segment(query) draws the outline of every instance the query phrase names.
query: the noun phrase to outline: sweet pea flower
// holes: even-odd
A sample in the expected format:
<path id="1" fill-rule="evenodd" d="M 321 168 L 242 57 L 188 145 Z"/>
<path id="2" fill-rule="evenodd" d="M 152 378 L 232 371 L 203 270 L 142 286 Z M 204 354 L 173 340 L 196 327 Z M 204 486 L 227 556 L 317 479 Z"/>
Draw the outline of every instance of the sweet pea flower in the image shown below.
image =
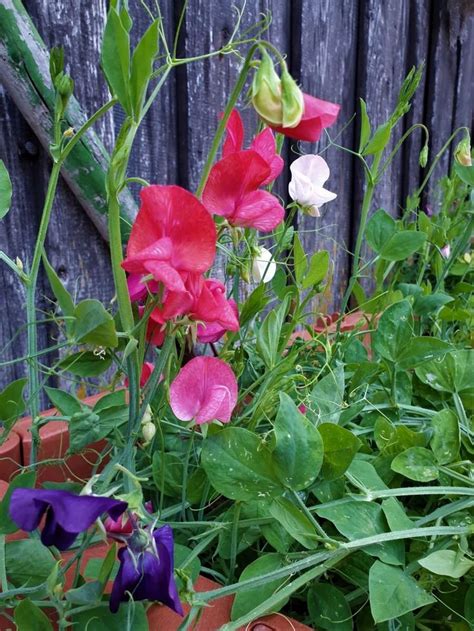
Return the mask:
<path id="1" fill-rule="evenodd" d="M 116 519 L 109 516 L 104 521 L 104 527 L 108 535 L 112 537 L 121 536 L 127 536 L 132 534 L 133 530 L 133 521 L 129 514 L 122 514 Z M 153 508 L 150 500 L 143 505 L 148 513 L 153 513 Z M 136 518 L 135 513 L 133 518 Z"/>
<path id="2" fill-rule="evenodd" d="M 201 343 L 214 343 L 220 340 L 222 337 L 229 329 L 220 322 L 222 321 L 217 321 L 213 322 L 208 322 L 198 325 L 197 330 L 197 340 Z M 237 321 L 239 316 L 237 303 L 234 300 L 230 299 L 226 302 L 233 312 Z"/>
<path id="3" fill-rule="evenodd" d="M 140 278 L 152 276 L 155 281 L 160 282 L 172 291 L 184 291 L 184 285 L 180 272 L 205 273 L 212 265 L 215 257 L 216 245 L 216 235 L 215 224 L 206 209 L 196 197 L 179 186 L 163 186 L 153 185 L 141 189 L 141 206 L 131 231 L 127 249 L 127 255 L 121 266 L 128 272 L 140 275 Z"/>
<path id="4" fill-rule="evenodd" d="M 202 322 L 205 326 L 215 325 L 224 331 L 237 331 L 239 327 L 238 313 L 233 305 L 226 298 L 226 288 L 220 281 L 210 278 L 205 278 L 201 275 L 189 274 L 183 277 L 185 292 L 165 292 L 162 306 L 154 309 L 150 315 L 148 337 L 153 344 L 153 338 L 162 327 L 165 322 L 179 316 L 186 316 L 192 320 Z M 162 343 L 161 336 L 158 335 L 158 342 Z"/>
<path id="5" fill-rule="evenodd" d="M 326 162 L 321 156 L 309 154 L 302 156 L 293 162 L 290 168 L 292 176 L 289 186 L 289 193 L 291 198 L 303 207 L 307 209 L 308 214 L 314 217 L 320 216 L 319 208 L 324 204 L 335 199 L 337 195 L 323 188 L 323 184 L 326 182 L 330 175 L 330 171 Z"/>
<path id="6" fill-rule="evenodd" d="M 233 112 L 227 124 L 227 136 L 223 149 L 223 156 L 211 169 L 202 197 L 203 202 L 210 213 L 225 217 L 232 226 L 251 227 L 267 233 L 272 230 L 284 219 L 284 210 L 276 197 L 267 191 L 259 189 L 273 181 L 280 173 L 283 167 L 283 161 L 276 153 L 276 146 L 273 133 L 269 128 L 256 136 L 250 149 L 242 150 L 244 132 L 240 114 Z"/>
<path id="7" fill-rule="evenodd" d="M 449 244 L 446 244 L 440 251 L 442 256 L 444 259 L 448 259 L 450 257 L 451 253 L 451 249 Z"/>
<path id="8" fill-rule="evenodd" d="M 284 165 L 284 161 L 276 151 L 276 144 L 273 132 L 270 128 L 267 128 L 255 136 L 251 143 L 250 148 L 261 156 L 265 161 L 270 170 L 267 179 L 263 181 L 261 185 L 264 186 L 274 181 L 282 172 Z M 224 158 L 243 149 L 244 131 L 243 122 L 239 112 L 234 109 L 231 113 L 226 126 L 227 135 L 223 146 L 222 157 Z"/>
<path id="9" fill-rule="evenodd" d="M 287 126 L 271 125 L 273 129 L 293 139 L 304 141 L 315 142 L 319 140 L 323 129 L 331 126 L 336 120 L 340 110 L 340 105 L 319 99 L 307 94 L 303 93 L 304 108 L 303 115 L 298 125 L 291 127 Z"/>
<path id="10" fill-rule="evenodd" d="M 228 364 L 218 358 L 202 356 L 194 358 L 184 365 L 170 386 L 170 403 L 172 411 L 179 420 L 186 421 L 194 420 L 198 425 L 215 420 L 225 423 L 229 422 L 237 401 L 238 389 L 236 377 Z"/>
<path id="11" fill-rule="evenodd" d="M 23 530 L 30 532 L 38 528 L 43 516 L 46 515 L 45 523 L 41 535 L 41 542 L 47 546 L 54 546 L 62 551 L 70 547 L 80 533 L 88 529 L 103 513 L 107 513 L 115 520 L 119 518 L 129 505 L 125 502 L 105 497 L 86 495 L 78 495 L 62 490 L 55 490 L 20 488 L 16 488 L 11 495 L 9 512 L 11 519 Z"/>
<path id="12" fill-rule="evenodd" d="M 138 530 L 134 532 L 129 541 L 128 546 L 121 548 L 118 553 L 120 565 L 117 575 L 114 581 L 110 597 L 109 606 L 112 613 L 117 613 L 121 602 L 128 601 L 131 597 L 135 601 L 143 600 L 158 601 L 167 606 L 178 614 L 183 616 L 183 610 L 179 598 L 174 576 L 174 548 L 173 533 L 170 526 L 166 525 L 154 531 L 151 536 L 146 532 Z"/>
<path id="13" fill-rule="evenodd" d="M 260 247 L 252 263 L 252 276 L 254 281 L 258 283 L 262 282 L 266 283 L 272 280 L 276 272 L 277 267 L 271 252 L 264 247 Z"/>

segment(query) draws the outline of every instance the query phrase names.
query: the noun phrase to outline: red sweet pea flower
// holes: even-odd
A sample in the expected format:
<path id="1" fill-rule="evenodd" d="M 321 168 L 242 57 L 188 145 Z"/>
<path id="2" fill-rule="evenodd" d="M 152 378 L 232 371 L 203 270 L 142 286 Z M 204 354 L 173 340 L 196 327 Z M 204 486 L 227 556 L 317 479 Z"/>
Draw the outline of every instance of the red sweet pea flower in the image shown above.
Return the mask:
<path id="1" fill-rule="evenodd" d="M 155 281 L 160 281 L 169 289 L 175 291 L 184 291 L 184 284 L 180 272 L 188 272 L 203 273 L 211 267 L 215 258 L 216 242 L 216 232 L 214 223 L 203 205 L 192 194 L 178 186 L 164 186 L 152 185 L 141 190 L 142 203 L 132 229 L 127 249 L 127 255 L 122 265 L 127 272 L 143 275 L 152 275 Z"/>
<path id="2" fill-rule="evenodd" d="M 283 160 L 276 153 L 275 139 L 271 130 L 267 129 L 256 136 L 248 150 L 242 150 L 244 131 L 240 115 L 234 110 L 229 119 L 227 126 L 227 137 L 223 147 L 223 157 L 212 168 L 202 195 L 203 202 L 210 212 L 225 217 L 232 226 L 252 227 L 265 232 L 273 230 L 284 218 L 284 210 L 277 198 L 268 192 L 259 189 L 273 181 L 280 173 L 283 167 Z"/>
<path id="3" fill-rule="evenodd" d="M 154 364 L 150 362 L 144 362 L 141 372 L 140 381 L 140 387 L 143 388 L 146 384 L 152 373 L 154 369 Z M 125 377 L 124 384 L 127 388 L 129 385 L 129 379 Z"/>
<path id="4" fill-rule="evenodd" d="M 294 127 L 289 127 L 271 126 L 277 131 L 291 138 L 298 140 L 314 142 L 319 139 L 324 128 L 330 127 L 336 120 L 340 110 L 340 105 L 316 98 L 307 94 L 303 94 L 304 104 L 304 112 L 300 123 Z"/>
<path id="5" fill-rule="evenodd" d="M 256 151 L 249 150 L 232 153 L 219 161 L 212 167 L 203 194 L 203 202 L 210 212 L 225 217 L 232 226 L 253 227 L 266 233 L 272 230 L 284 219 L 284 210 L 276 197 L 266 191 L 258 190 L 271 175 L 271 170 L 268 164 Z"/>
<path id="6" fill-rule="evenodd" d="M 147 333 L 148 338 L 153 344 L 161 345 L 164 335 L 162 331 L 165 322 L 181 315 L 185 315 L 193 320 L 203 322 L 205 327 L 214 325 L 220 333 L 216 339 L 210 341 L 216 341 L 227 330 L 235 331 L 239 329 L 238 313 L 236 308 L 225 296 L 225 287 L 221 282 L 214 279 L 207 279 L 197 274 L 188 274 L 183 277 L 185 292 L 179 292 L 165 291 L 163 305 L 153 310 L 150 316 Z M 214 337 L 216 334 L 215 329 L 210 329 Z"/>
<path id="7" fill-rule="evenodd" d="M 188 421 L 194 419 L 197 425 L 216 420 L 226 423 L 230 421 L 231 415 L 237 401 L 238 389 L 236 377 L 228 364 L 222 360 L 212 357 L 203 356 L 192 358 L 180 371 L 170 386 L 170 404 L 174 414 L 179 420 Z"/>
<path id="8" fill-rule="evenodd" d="M 255 136 L 249 148 L 255 151 L 265 160 L 270 169 L 270 173 L 267 179 L 260 184 L 264 186 L 274 181 L 280 174 L 284 166 L 284 162 L 280 155 L 276 154 L 276 146 L 274 134 L 270 128 L 267 128 Z M 243 122 L 239 112 L 234 109 L 231 113 L 226 128 L 227 136 L 223 146 L 222 157 L 224 158 L 233 153 L 241 151 L 243 147 L 244 131 Z"/>

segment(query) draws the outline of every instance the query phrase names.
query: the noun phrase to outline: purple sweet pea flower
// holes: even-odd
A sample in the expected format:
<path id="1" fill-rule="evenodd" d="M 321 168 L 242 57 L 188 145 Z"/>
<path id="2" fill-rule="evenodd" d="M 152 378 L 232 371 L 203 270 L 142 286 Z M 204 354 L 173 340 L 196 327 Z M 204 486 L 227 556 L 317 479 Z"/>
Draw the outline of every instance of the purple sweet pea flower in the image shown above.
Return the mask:
<path id="1" fill-rule="evenodd" d="M 129 541 L 129 545 L 120 549 L 118 555 L 120 562 L 120 567 L 113 585 L 109 603 L 111 612 L 117 613 L 121 601 L 127 601 L 131 595 L 135 601 L 142 600 L 159 601 L 180 615 L 184 615 L 174 578 L 174 554 L 173 533 L 170 526 L 165 525 L 153 532 L 152 536 L 143 531 L 136 531 Z"/>
<path id="2" fill-rule="evenodd" d="M 106 512 L 114 519 L 118 519 L 128 506 L 126 502 L 100 496 L 78 495 L 62 490 L 57 490 L 18 488 L 13 491 L 10 502 L 9 514 L 11 518 L 23 531 L 34 531 L 40 524 L 42 518 L 46 513 L 46 520 L 41 536 L 42 543 L 47 546 L 56 546 L 60 551 L 65 550 L 71 546 L 79 534 L 89 528 L 99 516 Z"/>

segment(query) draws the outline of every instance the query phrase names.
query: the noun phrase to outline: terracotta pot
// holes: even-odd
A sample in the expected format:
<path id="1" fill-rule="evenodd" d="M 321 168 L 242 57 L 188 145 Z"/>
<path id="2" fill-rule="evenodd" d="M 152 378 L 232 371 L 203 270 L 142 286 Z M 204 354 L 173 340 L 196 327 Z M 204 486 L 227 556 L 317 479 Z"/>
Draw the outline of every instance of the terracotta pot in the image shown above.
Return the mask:
<path id="1" fill-rule="evenodd" d="M 45 481 L 60 482 L 68 480 L 80 482 L 86 481 L 90 476 L 94 467 L 100 458 L 100 453 L 106 444 L 105 440 L 99 441 L 91 445 L 80 454 L 65 457 L 69 444 L 68 424 L 63 421 L 52 421 L 40 428 L 41 443 L 38 455 L 38 461 L 64 459 L 64 463 L 53 462 L 51 465 L 45 464 L 38 466 L 37 485 Z M 32 439 L 30 430 L 32 417 L 25 417 L 16 423 L 13 429 L 19 436 L 22 448 L 22 461 L 24 465 L 29 464 L 30 459 Z M 103 393 L 84 399 L 83 403 L 90 406 L 103 396 Z M 42 412 L 42 416 L 54 416 L 57 412 L 55 408 Z"/>
<path id="2" fill-rule="evenodd" d="M 18 471 L 19 467 L 22 463 L 21 439 L 16 432 L 12 431 L 4 442 L 0 447 L 0 479 L 2 480 L 9 481 Z"/>

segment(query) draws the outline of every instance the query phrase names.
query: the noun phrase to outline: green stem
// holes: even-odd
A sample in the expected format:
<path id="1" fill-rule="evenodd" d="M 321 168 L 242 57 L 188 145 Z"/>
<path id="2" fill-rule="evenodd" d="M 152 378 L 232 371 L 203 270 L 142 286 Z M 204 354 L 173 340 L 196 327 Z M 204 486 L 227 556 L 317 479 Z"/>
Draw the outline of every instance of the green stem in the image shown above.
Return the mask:
<path id="1" fill-rule="evenodd" d="M 31 266 L 28 276 L 28 281 L 26 293 L 26 310 L 28 327 L 27 332 L 28 371 L 30 394 L 30 408 L 32 420 L 31 432 L 32 438 L 30 461 L 31 466 L 36 463 L 39 441 L 39 434 L 38 423 L 40 407 L 39 367 L 35 358 L 37 354 L 37 330 L 35 322 L 35 307 L 36 289 L 42 253 L 46 237 L 52 209 L 62 163 L 58 161 L 53 164 L 40 224 Z"/>

